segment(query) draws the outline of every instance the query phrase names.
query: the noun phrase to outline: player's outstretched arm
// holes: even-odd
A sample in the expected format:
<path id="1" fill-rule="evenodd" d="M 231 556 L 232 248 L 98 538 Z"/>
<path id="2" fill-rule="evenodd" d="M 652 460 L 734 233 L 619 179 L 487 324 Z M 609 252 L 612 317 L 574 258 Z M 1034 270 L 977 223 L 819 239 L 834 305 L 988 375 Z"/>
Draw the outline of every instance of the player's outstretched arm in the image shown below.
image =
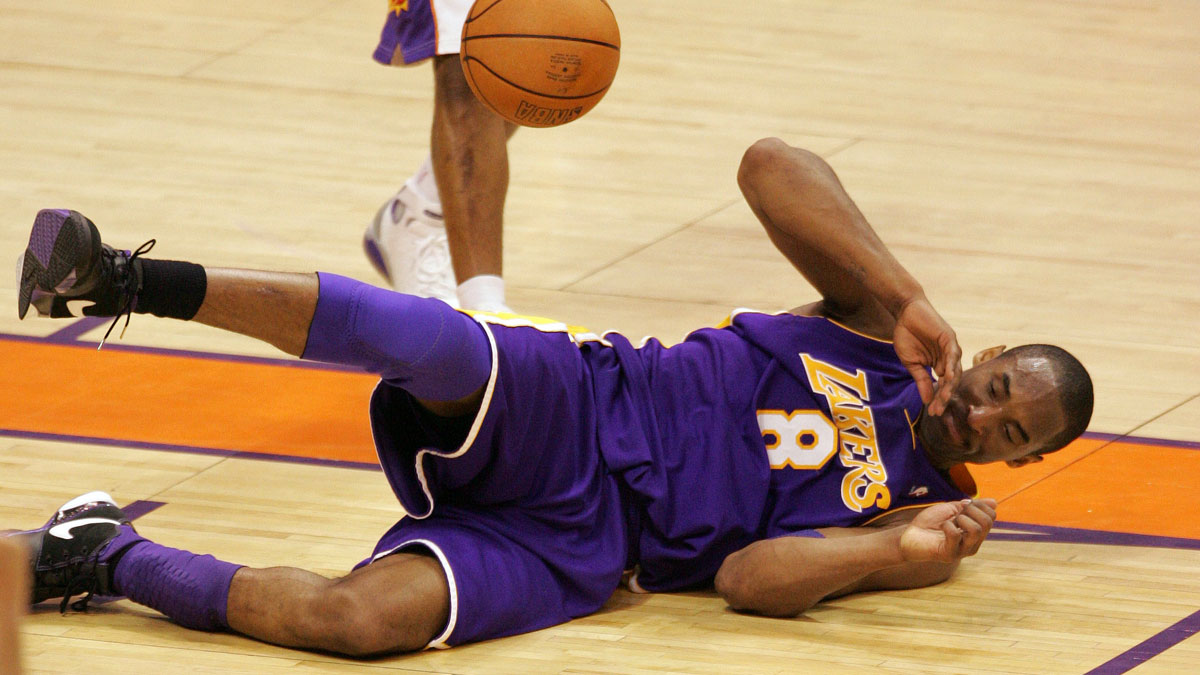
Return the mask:
<path id="1" fill-rule="evenodd" d="M 897 353 L 912 374 L 926 403 L 934 399 L 934 385 L 925 368 L 933 368 L 944 384 L 952 384 L 961 372 L 961 352 L 954 332 L 929 303 L 920 284 L 900 264 L 887 249 L 842 186 L 833 169 L 821 157 L 773 138 L 758 141 L 745 152 L 737 177 L 744 196 L 775 245 L 824 298 L 815 311 L 862 332 L 894 341 Z M 952 387 L 945 386 L 930 410 L 940 415 Z"/>
<path id="2" fill-rule="evenodd" d="M 822 600 L 858 592 L 923 587 L 949 579 L 961 559 L 976 553 L 995 521 L 995 501 L 989 498 L 937 504 L 918 511 L 910 522 L 873 527 L 821 529 L 826 538 L 784 537 L 759 541 L 727 557 L 716 575 L 716 589 L 733 609 L 773 616 L 796 616 Z"/>

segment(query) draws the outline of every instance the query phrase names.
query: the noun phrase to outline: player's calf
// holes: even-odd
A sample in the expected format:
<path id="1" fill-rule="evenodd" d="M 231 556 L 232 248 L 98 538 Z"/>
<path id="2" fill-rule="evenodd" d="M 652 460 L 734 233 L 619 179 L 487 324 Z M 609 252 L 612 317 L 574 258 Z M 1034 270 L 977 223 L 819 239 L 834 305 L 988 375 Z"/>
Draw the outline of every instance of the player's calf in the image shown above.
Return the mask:
<path id="1" fill-rule="evenodd" d="M 444 630 L 448 619 L 450 603 L 448 585 L 444 572 L 436 559 L 409 553 L 399 553 L 363 567 L 340 579 L 332 579 L 294 568 L 243 569 L 235 577 L 229 593 L 228 622 L 233 630 L 264 641 L 291 647 L 322 650 L 352 656 L 362 657 L 422 649 Z"/>

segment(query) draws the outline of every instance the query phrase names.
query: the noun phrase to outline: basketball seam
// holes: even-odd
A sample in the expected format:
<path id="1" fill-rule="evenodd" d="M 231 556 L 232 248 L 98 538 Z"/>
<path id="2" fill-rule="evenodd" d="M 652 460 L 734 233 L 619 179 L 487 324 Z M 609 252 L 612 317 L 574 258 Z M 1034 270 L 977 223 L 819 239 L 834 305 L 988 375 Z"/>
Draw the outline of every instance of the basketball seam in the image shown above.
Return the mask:
<path id="1" fill-rule="evenodd" d="M 587 43 L 610 48 L 620 51 L 620 46 L 605 42 L 591 39 L 557 35 L 510 34 L 484 34 L 486 35 L 462 36 L 461 42 L 493 38 L 515 38 L 538 39 L 550 39 L 575 42 Z"/>
<path id="2" fill-rule="evenodd" d="M 474 57 L 468 56 L 462 60 L 469 62 L 473 61 L 477 62 L 490 73 L 498 79 L 516 89 L 538 96 L 545 98 L 565 100 L 582 99 L 591 97 L 606 91 L 612 85 L 607 85 L 600 89 L 593 92 L 574 96 L 565 96 L 542 93 L 535 90 L 524 87 L 504 77 L 489 67 L 481 59 Z"/>

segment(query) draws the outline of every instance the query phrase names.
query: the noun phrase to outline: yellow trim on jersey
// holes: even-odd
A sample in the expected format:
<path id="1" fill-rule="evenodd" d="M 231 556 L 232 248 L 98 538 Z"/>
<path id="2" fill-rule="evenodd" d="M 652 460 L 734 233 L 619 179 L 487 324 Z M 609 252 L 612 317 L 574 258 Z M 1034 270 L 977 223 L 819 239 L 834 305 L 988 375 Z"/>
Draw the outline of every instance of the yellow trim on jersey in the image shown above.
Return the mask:
<path id="1" fill-rule="evenodd" d="M 864 338 L 879 342 L 886 344 L 892 344 L 894 343 L 890 340 L 883 339 L 869 335 L 856 330 L 828 317 L 822 316 L 817 317 L 823 319 L 849 332 Z"/>
<path id="2" fill-rule="evenodd" d="M 910 428 L 910 433 L 912 440 L 912 446 L 915 451 L 917 447 L 915 435 L 915 422 L 911 418 L 906 408 L 904 409 L 904 413 L 907 421 Z"/>
<path id="3" fill-rule="evenodd" d="M 732 325 L 733 319 L 738 315 L 744 313 L 753 313 L 774 316 L 788 314 L 801 317 L 821 319 L 826 321 L 846 331 L 870 340 L 887 344 L 893 344 L 893 341 L 872 336 L 851 328 L 840 322 L 823 315 L 809 315 L 795 314 L 789 311 L 768 312 L 759 310 L 744 308 L 737 308 L 724 320 L 715 328 L 725 328 Z"/>
<path id="4" fill-rule="evenodd" d="M 583 326 L 572 325 L 550 318 L 499 312 L 490 312 L 464 309 L 460 311 L 482 323 L 515 327 L 530 327 L 546 333 L 566 333 L 576 345 L 585 342 L 599 342 L 608 345 L 608 341 Z"/>

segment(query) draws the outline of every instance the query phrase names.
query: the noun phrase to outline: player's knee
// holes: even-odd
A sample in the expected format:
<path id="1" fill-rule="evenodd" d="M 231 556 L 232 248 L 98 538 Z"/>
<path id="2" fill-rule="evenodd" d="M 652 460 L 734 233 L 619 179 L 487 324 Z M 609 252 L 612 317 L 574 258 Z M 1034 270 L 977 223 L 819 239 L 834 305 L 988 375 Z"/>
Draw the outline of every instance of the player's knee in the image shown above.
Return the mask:
<path id="1" fill-rule="evenodd" d="M 362 593 L 334 583 L 314 599 L 310 616 L 315 619 L 311 627 L 317 632 L 316 640 L 322 649 L 349 656 L 362 657 L 421 649 L 432 639 L 432 635 L 418 634 L 418 622 L 397 626 L 397 613 L 402 614 L 405 608 L 383 607 L 378 597 L 365 597 Z"/>
<path id="2" fill-rule="evenodd" d="M 435 105 L 451 119 L 470 119 L 481 115 L 490 120 L 494 116 L 475 96 L 467 82 L 457 55 L 438 56 L 435 67 Z M 502 124 L 502 119 L 495 117 L 498 126 Z"/>

